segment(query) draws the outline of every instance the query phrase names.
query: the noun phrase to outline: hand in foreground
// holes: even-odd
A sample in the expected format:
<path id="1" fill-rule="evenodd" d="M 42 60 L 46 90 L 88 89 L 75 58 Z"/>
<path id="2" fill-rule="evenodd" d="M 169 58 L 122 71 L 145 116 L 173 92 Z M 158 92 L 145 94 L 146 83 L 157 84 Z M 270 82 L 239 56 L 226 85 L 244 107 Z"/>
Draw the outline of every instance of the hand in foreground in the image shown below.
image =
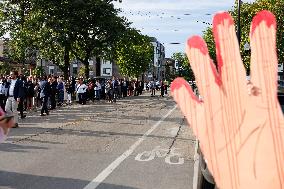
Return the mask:
<path id="1" fill-rule="evenodd" d="M 9 132 L 9 128 L 10 128 L 15 124 L 13 120 L 14 119 L 5 119 L 5 115 L 4 111 L 0 108 L 0 143 L 4 141 L 6 136 L 7 136 L 8 132 Z"/>
<path id="2" fill-rule="evenodd" d="M 202 97 L 202 102 L 195 96 L 190 86 L 185 80 L 178 78 L 171 85 L 172 94 L 200 142 L 201 148 L 217 184 L 220 189 L 246 189 L 250 188 L 265 189 L 279 189 L 284 188 L 284 132 L 283 115 L 277 99 L 277 72 L 276 37 L 276 23 L 274 15 L 267 11 L 262 11 L 256 15 L 253 21 L 250 34 L 251 50 L 251 75 L 250 88 L 247 84 L 246 75 L 239 51 L 233 20 L 228 13 L 219 13 L 214 18 L 213 27 L 218 63 L 218 71 L 209 56 L 207 46 L 202 38 L 195 36 L 188 40 L 186 52 L 195 75 L 199 91 Z"/>

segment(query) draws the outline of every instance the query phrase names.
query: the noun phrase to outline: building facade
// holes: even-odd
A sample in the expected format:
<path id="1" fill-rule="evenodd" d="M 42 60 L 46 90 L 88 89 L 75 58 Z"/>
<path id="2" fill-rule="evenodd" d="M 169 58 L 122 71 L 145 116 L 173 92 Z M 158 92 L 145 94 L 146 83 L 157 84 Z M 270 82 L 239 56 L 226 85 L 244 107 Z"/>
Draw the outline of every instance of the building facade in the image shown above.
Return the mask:
<path id="1" fill-rule="evenodd" d="M 163 44 L 159 42 L 156 38 L 152 37 L 151 40 L 151 44 L 152 44 L 154 49 L 154 53 L 152 62 L 149 66 L 149 69 L 147 74 L 145 74 L 147 80 L 151 80 L 155 79 L 156 80 L 160 80 L 164 79 L 165 75 L 165 48 Z"/>
<path id="2" fill-rule="evenodd" d="M 41 68 L 47 76 L 48 75 L 54 75 L 58 76 L 63 75 L 63 73 L 61 69 L 55 64 L 51 61 L 44 59 L 37 59 L 36 61 L 36 54 L 35 56 L 34 54 L 32 62 L 31 60 L 24 62 L 27 64 L 13 62 L 13 68 L 17 70 L 21 73 L 28 73 L 24 70 L 26 69 L 30 69 L 29 74 L 32 74 L 32 70 L 36 67 Z M 121 75 L 120 75 L 118 66 L 116 65 L 114 61 L 110 61 L 99 58 L 94 57 L 89 60 L 89 65 L 90 69 L 89 76 L 92 77 L 101 77 L 110 78 L 113 76 L 121 78 Z M 80 73 L 80 69 L 85 66 L 81 62 L 76 60 L 72 60 L 70 63 L 69 71 L 69 75 L 75 77 L 79 77 Z M 1 40 L 0 41 L 0 61 L 8 61 L 7 57 L 5 57 L 5 55 L 9 49 L 8 50 L 8 45 L 7 41 Z M 35 50 L 32 52 L 36 52 Z M 30 63 L 33 62 L 32 64 Z"/>
<path id="3" fill-rule="evenodd" d="M 99 77 L 110 78 L 113 76 L 120 77 L 118 66 L 113 62 L 108 60 L 97 58 L 94 57 L 89 60 L 89 65 L 90 69 L 89 73 L 89 77 Z M 59 67 L 51 62 L 43 59 L 37 61 L 37 67 L 42 67 L 42 68 L 47 75 L 57 75 L 55 76 L 63 75 L 63 73 Z M 70 64 L 69 71 L 69 75 L 73 77 L 79 77 L 81 68 L 84 67 L 84 64 L 77 60 L 73 60 Z"/>

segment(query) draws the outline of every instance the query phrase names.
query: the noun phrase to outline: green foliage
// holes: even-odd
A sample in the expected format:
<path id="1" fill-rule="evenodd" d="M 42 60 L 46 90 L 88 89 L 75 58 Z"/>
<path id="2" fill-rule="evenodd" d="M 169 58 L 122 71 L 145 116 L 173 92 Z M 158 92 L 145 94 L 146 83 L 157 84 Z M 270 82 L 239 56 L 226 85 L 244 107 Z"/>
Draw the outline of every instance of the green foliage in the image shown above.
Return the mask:
<path id="1" fill-rule="evenodd" d="M 215 64 L 217 63 L 216 56 L 215 42 L 214 39 L 212 28 L 208 28 L 204 31 L 203 32 L 203 38 L 206 43 L 207 43 L 209 54 L 211 58 Z"/>
<path id="2" fill-rule="evenodd" d="M 2 75 L 8 75 L 9 73 L 12 69 L 12 67 L 10 63 L 4 62 L 0 62 L 0 75 L 4 74 Z"/>
<path id="3" fill-rule="evenodd" d="M 46 74 L 44 69 L 40 66 L 38 66 L 33 70 L 32 74 L 38 77 L 41 76 L 45 75 Z"/>
<path id="4" fill-rule="evenodd" d="M 116 45 L 114 57 L 119 68 L 121 73 L 126 76 L 135 77 L 137 78 L 138 76 L 147 71 L 148 68 L 150 63 L 152 62 L 154 50 L 149 38 L 149 37 L 145 36 L 141 34 L 137 31 L 133 29 L 129 29 L 128 32 L 123 34 L 123 35 Z"/>
<path id="5" fill-rule="evenodd" d="M 86 75 L 88 78 L 88 61 L 91 56 L 98 56 L 104 54 L 104 51 L 109 50 L 118 39 L 119 36 L 128 26 L 126 19 L 118 16 L 118 10 L 113 5 L 110 0 L 105 1 L 99 0 L 47 0 L 30 0 L 20 1 L 2 0 L 0 3 L 0 35 L 9 32 L 11 37 L 11 57 L 22 62 L 26 59 L 26 55 L 25 51 L 27 48 L 38 49 L 39 51 L 38 56 L 52 61 L 60 67 L 64 73 L 68 73 L 68 68 L 70 64 L 70 59 L 76 58 L 86 65 Z"/>
<path id="6" fill-rule="evenodd" d="M 263 10 L 267 10 L 271 11 L 275 15 L 277 22 L 277 43 L 278 63 L 284 63 L 284 24 L 284 1 L 282 0 L 278 1 L 274 0 L 257 0 L 252 3 L 242 3 L 241 8 L 241 17 L 240 21 L 241 33 L 241 39 L 240 50 L 243 62 L 248 74 L 249 74 L 250 60 L 250 51 L 245 50 L 244 47 L 245 44 L 250 42 L 249 38 L 250 26 L 253 18 L 259 11 Z M 203 32 L 203 36 L 208 46 L 209 53 L 214 62 L 216 63 L 216 59 L 215 44 L 212 33 L 212 28 L 208 28 Z M 237 29 L 238 16 L 237 5 L 237 1 L 233 9 L 234 10 L 229 11 L 233 17 L 235 21 L 236 29 Z"/>
<path id="7" fill-rule="evenodd" d="M 79 70 L 78 75 L 80 77 L 85 77 L 86 70 L 86 66 L 81 66 Z M 95 71 L 91 69 L 91 67 L 90 65 L 88 70 L 91 71 Z"/>
<path id="8" fill-rule="evenodd" d="M 176 71 L 179 73 L 177 73 L 180 77 L 184 77 L 185 80 L 189 81 L 193 81 L 195 80 L 193 72 L 190 66 L 188 58 L 185 53 L 177 52 L 179 53 L 174 53 L 171 58 L 177 61 L 179 65 L 179 69 Z"/>
<path id="9" fill-rule="evenodd" d="M 78 77 L 84 77 L 85 76 L 85 72 L 86 68 L 85 66 L 81 66 L 78 73 Z"/>

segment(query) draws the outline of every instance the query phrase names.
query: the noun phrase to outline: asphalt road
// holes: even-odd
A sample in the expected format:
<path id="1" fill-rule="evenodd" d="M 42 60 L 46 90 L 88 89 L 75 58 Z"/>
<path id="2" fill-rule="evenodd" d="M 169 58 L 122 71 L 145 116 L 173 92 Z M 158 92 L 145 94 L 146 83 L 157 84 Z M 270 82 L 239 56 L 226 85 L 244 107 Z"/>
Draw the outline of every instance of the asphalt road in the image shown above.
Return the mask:
<path id="1" fill-rule="evenodd" d="M 20 128 L 12 129 L 8 140 L 0 146 L 0 189 L 116 189 L 192 189 L 194 138 L 183 117 L 171 98 L 150 97 L 147 93 L 142 96 L 123 99 L 114 104 L 103 102 L 97 102 L 84 106 L 76 105 L 64 107 L 51 112 L 50 116 L 41 117 L 36 113 L 30 113 L 25 120 L 20 121 Z"/>

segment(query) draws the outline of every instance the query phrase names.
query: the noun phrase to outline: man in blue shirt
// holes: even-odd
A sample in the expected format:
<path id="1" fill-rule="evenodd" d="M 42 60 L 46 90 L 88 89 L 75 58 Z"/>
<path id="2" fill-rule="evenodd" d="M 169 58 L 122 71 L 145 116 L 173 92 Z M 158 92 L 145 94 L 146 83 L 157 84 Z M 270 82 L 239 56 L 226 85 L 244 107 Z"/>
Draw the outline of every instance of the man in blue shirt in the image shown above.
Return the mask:
<path id="1" fill-rule="evenodd" d="M 47 108 L 48 99 L 50 95 L 50 85 L 47 81 L 47 77 L 45 76 L 43 76 L 42 79 L 39 84 L 40 88 L 40 96 L 42 103 L 41 116 L 44 116 L 44 113 L 46 113 L 46 115 L 49 115 L 48 106 Z"/>

